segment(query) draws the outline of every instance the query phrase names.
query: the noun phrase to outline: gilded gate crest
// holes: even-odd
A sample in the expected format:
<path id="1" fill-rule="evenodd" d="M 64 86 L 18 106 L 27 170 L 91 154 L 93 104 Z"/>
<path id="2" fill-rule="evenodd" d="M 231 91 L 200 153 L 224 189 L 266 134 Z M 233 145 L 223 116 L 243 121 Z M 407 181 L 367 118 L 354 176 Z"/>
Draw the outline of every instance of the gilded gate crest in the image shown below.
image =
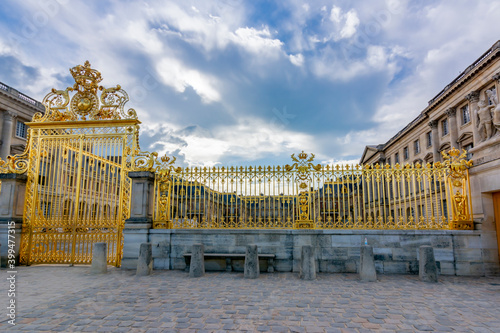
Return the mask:
<path id="1" fill-rule="evenodd" d="M 75 81 L 74 85 L 63 90 L 59 90 L 53 89 L 44 99 L 42 103 L 46 106 L 46 114 L 37 113 L 33 118 L 33 122 L 91 120 L 137 119 L 137 115 L 134 109 L 124 110 L 124 106 L 129 100 L 127 93 L 118 85 L 115 87 L 106 88 L 98 84 L 102 81 L 101 73 L 92 68 L 88 60 L 84 65 L 77 65 L 69 70 Z M 76 92 L 71 98 L 69 92 Z M 98 97 L 98 91 L 102 92 Z"/>

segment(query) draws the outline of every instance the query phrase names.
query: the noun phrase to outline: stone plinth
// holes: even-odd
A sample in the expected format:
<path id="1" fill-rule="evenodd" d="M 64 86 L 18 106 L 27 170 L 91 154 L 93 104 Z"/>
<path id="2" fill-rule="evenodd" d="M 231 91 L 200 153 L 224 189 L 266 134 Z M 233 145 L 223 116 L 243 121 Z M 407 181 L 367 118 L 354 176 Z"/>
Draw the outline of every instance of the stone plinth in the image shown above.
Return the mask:
<path id="1" fill-rule="evenodd" d="M 152 247 L 150 243 L 143 243 L 140 247 L 140 251 L 138 261 L 136 275 L 141 276 L 143 276 L 150 275 L 153 269 L 152 251 Z"/>
<path id="2" fill-rule="evenodd" d="M 300 271 L 299 275 L 301 279 L 308 280 L 312 280 L 316 279 L 316 265 L 314 255 L 314 248 L 310 245 L 306 245 L 302 247 L 302 251 Z"/>
<path id="3" fill-rule="evenodd" d="M 259 267 L 258 250 L 257 245 L 252 244 L 247 246 L 246 251 L 245 261 L 244 268 L 244 277 L 247 278 L 254 279 L 259 277 L 260 271 Z"/>
<path id="4" fill-rule="evenodd" d="M 359 273 L 361 281 L 370 282 L 377 281 L 374 259 L 373 251 L 373 247 L 368 245 L 364 245 L 361 247 L 360 260 L 360 271 Z"/>
<path id="5" fill-rule="evenodd" d="M 102 274 L 107 272 L 107 243 L 102 242 L 104 243 L 94 243 L 93 246 L 92 256 L 91 273 L 94 274 Z"/>
<path id="6" fill-rule="evenodd" d="M 421 246 L 419 249 L 419 276 L 421 281 L 428 282 L 438 282 L 438 273 L 434 255 L 433 247 L 429 246 Z"/>
<path id="7" fill-rule="evenodd" d="M 419 246 L 428 245 L 433 247 L 437 267 L 440 275 L 459 275 L 484 276 L 486 260 L 497 269 L 499 265 L 496 255 L 497 248 L 487 249 L 483 238 L 484 232 L 477 230 L 305 230 L 198 230 L 152 229 L 149 232 L 153 249 L 154 269 L 163 269 L 186 270 L 184 254 L 190 252 L 192 244 L 203 243 L 206 252 L 217 253 L 245 253 L 247 244 L 257 244 L 261 254 L 274 254 L 274 269 L 278 272 L 300 272 L 302 245 L 313 245 L 316 261 L 316 272 L 335 273 L 359 273 L 361 247 L 366 237 L 373 250 L 376 272 L 380 274 L 419 274 L 419 264 L 417 256 Z M 223 259 L 217 267 L 206 266 L 205 270 L 226 271 L 227 265 Z M 233 261 L 233 271 L 244 272 L 244 261 L 238 262 Z M 264 272 L 266 262 L 261 259 L 260 267 Z M 491 237 L 491 243 L 496 244 L 496 234 Z"/>
<path id="8" fill-rule="evenodd" d="M 204 248 L 203 244 L 193 244 L 192 246 L 191 259 L 189 276 L 192 277 L 199 277 L 203 276 L 205 272 L 204 257 Z"/>

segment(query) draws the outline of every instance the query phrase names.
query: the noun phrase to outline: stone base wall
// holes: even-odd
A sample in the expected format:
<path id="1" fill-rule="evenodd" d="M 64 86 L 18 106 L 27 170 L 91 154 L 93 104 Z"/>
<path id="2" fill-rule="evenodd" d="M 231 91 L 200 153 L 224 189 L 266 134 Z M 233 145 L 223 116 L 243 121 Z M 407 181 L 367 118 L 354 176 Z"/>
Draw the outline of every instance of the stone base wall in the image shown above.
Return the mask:
<path id="1" fill-rule="evenodd" d="M 154 269 L 171 269 L 182 270 L 187 268 L 183 254 L 191 251 L 192 243 L 202 243 L 205 247 L 205 252 L 230 253 L 245 253 L 247 244 L 258 244 L 259 253 L 276 254 L 275 267 L 276 271 L 287 272 L 298 272 L 302 245 L 313 245 L 319 272 L 348 273 L 355 273 L 359 272 L 360 248 L 365 240 L 373 247 L 377 272 L 388 274 L 418 274 L 418 248 L 422 245 L 429 245 L 433 247 L 439 272 L 444 275 L 466 275 L 481 276 L 498 274 L 500 270 L 498 261 L 490 261 L 488 254 L 482 250 L 481 231 L 455 231 L 427 230 L 408 231 L 392 230 L 173 230 L 151 229 L 149 233 L 149 240 L 153 248 Z"/>

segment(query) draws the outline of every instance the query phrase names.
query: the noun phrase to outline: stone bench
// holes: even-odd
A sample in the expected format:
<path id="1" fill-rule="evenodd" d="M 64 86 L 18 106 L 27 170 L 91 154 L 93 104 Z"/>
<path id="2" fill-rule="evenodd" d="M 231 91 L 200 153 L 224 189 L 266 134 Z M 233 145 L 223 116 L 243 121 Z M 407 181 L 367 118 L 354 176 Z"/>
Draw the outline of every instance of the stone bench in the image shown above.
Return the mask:
<path id="1" fill-rule="evenodd" d="M 245 260 L 245 253 L 204 253 L 204 259 L 220 259 L 225 258 L 226 262 L 226 271 L 231 273 L 232 269 L 232 260 Z M 267 261 L 268 265 L 267 272 L 271 273 L 274 272 L 274 264 L 275 254 L 258 254 L 259 260 L 263 259 Z M 183 255 L 186 263 L 186 271 L 189 271 L 191 257 L 191 253 L 186 253 Z"/>

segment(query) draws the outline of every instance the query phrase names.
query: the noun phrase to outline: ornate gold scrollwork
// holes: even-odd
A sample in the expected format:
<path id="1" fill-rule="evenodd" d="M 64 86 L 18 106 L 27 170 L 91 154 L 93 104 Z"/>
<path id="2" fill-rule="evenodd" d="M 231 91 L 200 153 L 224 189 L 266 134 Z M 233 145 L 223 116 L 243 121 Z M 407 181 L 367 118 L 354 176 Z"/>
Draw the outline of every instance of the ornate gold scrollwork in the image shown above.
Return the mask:
<path id="1" fill-rule="evenodd" d="M 467 153 L 464 149 L 461 153 L 458 149 L 454 148 L 447 153 L 443 151 L 442 154 L 444 160 L 443 164 L 448 167 L 448 184 L 449 194 L 451 198 L 451 210 L 450 229 L 469 230 L 473 230 L 472 210 L 470 202 L 469 177 L 468 168 L 472 167 L 472 161 L 466 159 Z"/>
<path id="2" fill-rule="evenodd" d="M 298 213 L 299 218 L 295 222 L 294 227 L 298 229 L 314 229 L 314 223 L 310 216 L 309 208 L 310 204 L 309 199 L 310 195 L 309 192 L 311 177 L 310 170 L 320 171 L 322 167 L 320 164 L 315 165 L 312 163 L 315 157 L 311 152 L 310 156 L 302 151 L 298 156 L 298 160 L 293 153 L 291 157 L 294 162 L 292 165 L 286 165 L 285 170 L 289 172 L 295 170 L 297 171 L 296 175 L 296 179 L 298 186 L 298 196 L 297 196 L 299 212 Z"/>
<path id="3" fill-rule="evenodd" d="M 22 174 L 26 172 L 28 168 L 29 162 L 29 142 L 30 144 L 29 133 L 28 135 L 28 145 L 25 151 L 21 154 L 16 155 L 12 156 L 7 156 L 7 162 L 0 158 L 0 173 L 11 173 Z"/>
<path id="4" fill-rule="evenodd" d="M 182 169 L 181 167 L 174 168 L 176 157 L 171 158 L 166 155 L 159 158 L 157 153 L 147 153 L 147 163 L 148 171 L 155 171 L 155 210 L 153 228 L 172 228 L 172 222 L 169 213 L 169 202 L 171 183 L 172 179 L 171 172 L 181 173 Z"/>

